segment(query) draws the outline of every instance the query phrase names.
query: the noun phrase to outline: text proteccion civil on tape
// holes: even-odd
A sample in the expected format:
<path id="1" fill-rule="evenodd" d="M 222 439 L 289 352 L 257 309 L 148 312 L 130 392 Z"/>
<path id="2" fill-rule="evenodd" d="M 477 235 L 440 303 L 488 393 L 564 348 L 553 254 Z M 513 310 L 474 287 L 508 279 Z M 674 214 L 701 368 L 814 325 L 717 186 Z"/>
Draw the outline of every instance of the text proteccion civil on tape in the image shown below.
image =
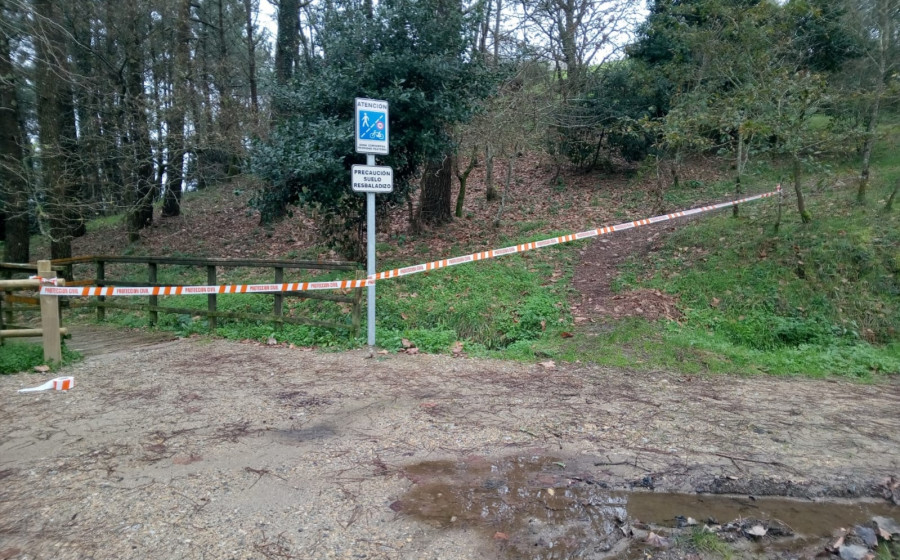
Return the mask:
<path id="1" fill-rule="evenodd" d="M 405 276 L 480 260 L 484 260 L 612 233 L 687 216 L 699 214 L 781 194 L 781 185 L 775 191 L 726 202 L 624 223 L 507 247 L 380 272 L 364 280 L 344 280 L 312 282 L 262 284 L 176 286 L 129 287 L 91 287 L 66 287 L 47 285 L 42 286 L 40 293 L 44 295 L 83 297 L 96 296 L 171 296 L 205 294 L 276 293 L 321 290 L 339 290 L 365 287 L 380 280 Z"/>

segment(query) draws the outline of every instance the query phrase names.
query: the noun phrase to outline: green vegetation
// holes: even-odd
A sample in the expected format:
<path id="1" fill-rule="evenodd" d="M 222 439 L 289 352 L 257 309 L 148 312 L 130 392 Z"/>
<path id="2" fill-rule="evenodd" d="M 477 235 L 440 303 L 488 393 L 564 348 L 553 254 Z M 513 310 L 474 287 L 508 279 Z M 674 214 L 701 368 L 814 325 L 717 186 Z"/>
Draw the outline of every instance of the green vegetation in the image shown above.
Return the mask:
<path id="1" fill-rule="evenodd" d="M 38 344 L 6 341 L 0 348 L 0 374 L 6 374 L 30 371 L 36 366 L 45 365 L 42 346 Z M 81 355 L 77 352 L 67 349 L 63 344 L 63 365 L 71 364 L 81 359 Z"/>
<path id="2" fill-rule="evenodd" d="M 721 558 L 725 560 L 729 560 L 734 557 L 734 552 L 730 545 L 720 539 L 717 534 L 703 529 L 694 529 L 691 533 L 688 540 L 688 544 L 698 552 L 710 555 L 715 558 Z"/>
<path id="3" fill-rule="evenodd" d="M 900 541 L 895 540 L 890 542 L 886 541 L 881 542 L 875 551 L 876 557 L 875 555 L 876 560 L 900 560 Z"/>
<path id="4" fill-rule="evenodd" d="M 569 323 L 565 286 L 571 275 L 573 252 L 568 248 L 534 253 L 465 265 L 380 283 L 378 287 L 378 345 L 390 349 L 399 349 L 403 337 L 427 352 L 448 351 L 456 341 L 465 342 L 465 350 L 481 355 L 507 352 L 518 353 L 518 349 L 544 337 L 549 332 L 558 332 L 560 325 Z M 547 281 L 554 275 L 554 265 L 567 264 L 566 269 L 556 284 Z"/>
<path id="5" fill-rule="evenodd" d="M 850 376 L 865 379 L 876 373 L 900 373 L 900 263 L 896 249 L 900 244 L 900 219 L 894 214 L 874 220 L 872 208 L 853 206 L 842 191 L 824 191 L 811 199 L 810 208 L 818 217 L 814 223 L 804 225 L 793 220 L 782 224 L 777 234 L 773 232 L 777 209 L 768 202 L 746 207 L 739 221 L 721 214 L 702 218 L 676 232 L 652 261 L 636 255 L 625 267 L 618 284 L 621 290 L 642 287 L 657 289 L 678 297 L 684 317 L 679 323 L 660 324 L 634 319 L 614 324 L 604 333 L 583 332 L 570 339 L 544 340 L 534 351 L 566 360 L 587 360 L 620 366 L 666 367 L 693 373 L 701 371 Z"/>
<path id="6" fill-rule="evenodd" d="M 317 46 L 322 54 L 320 62 L 312 65 L 274 98 L 278 112 L 287 117 L 272 131 L 268 141 L 255 143 L 250 162 L 252 170 L 268 183 L 252 201 L 266 222 L 282 217 L 291 203 L 314 209 L 322 216 L 317 226 L 328 233 L 327 240 L 351 255 L 360 254 L 359 224 L 365 220 L 364 199 L 351 191 L 347 177 L 348 165 L 366 160 L 355 153 L 351 134 L 354 96 L 389 100 L 391 113 L 390 135 L 391 153 L 380 158 L 380 163 L 394 168 L 394 191 L 378 197 L 379 204 L 404 202 L 418 168 L 427 161 L 449 154 L 453 143 L 448 133 L 452 125 L 470 118 L 479 100 L 487 96 L 501 73 L 485 73 L 479 60 L 466 56 L 467 22 L 461 9 L 448 9 L 438 1 L 398 1 L 388 4 L 376 4 L 374 10 L 349 9 L 340 3 L 323 5 Z"/>
<path id="7" fill-rule="evenodd" d="M 457 341 L 465 343 L 466 350 L 481 355 L 493 355 L 506 350 L 523 357 L 522 349 L 548 332 L 558 332 L 562 325 L 570 323 L 565 295 L 577 254 L 570 245 L 481 263 L 465 265 L 383 282 L 378 285 L 378 346 L 394 350 L 401 348 L 404 338 L 424 352 L 447 352 Z M 284 325 L 279 330 L 270 322 L 251 322 L 220 319 L 215 334 L 236 340 L 249 339 L 264 341 L 273 336 L 278 342 L 335 349 L 351 348 L 365 343 L 365 313 L 363 309 L 361 334 L 355 340 L 347 335 L 350 331 L 300 325 Z M 350 325 L 349 305 L 331 302 L 285 298 L 285 315 Z M 272 313 L 273 295 L 219 294 L 216 309 L 227 312 Z M 158 328 L 176 332 L 184 336 L 210 332 L 205 317 L 160 313 Z M 206 283 L 197 268 L 166 265 L 159 270 L 159 282 L 177 284 Z M 208 303 L 205 295 L 160 297 L 160 304 L 203 310 Z M 110 310 L 106 320 L 131 327 L 147 326 L 147 315 Z M 262 280 L 241 269 L 233 269 L 220 276 L 220 282 L 257 282 Z M 142 267 L 132 266 L 121 278 L 136 281 L 146 274 Z M 560 232 L 504 241 L 504 245 L 526 242 L 553 236 Z M 315 276 L 316 281 L 347 277 L 336 272 Z M 407 264 L 386 262 L 379 268 L 386 269 Z"/>
<path id="8" fill-rule="evenodd" d="M 817 219 L 807 225 L 786 209 L 777 233 L 778 200 L 768 199 L 744 205 L 737 220 L 726 211 L 705 215 L 678 229 L 650 259 L 638 254 L 624 264 L 614 286 L 621 291 L 646 287 L 676 296 L 683 317 L 677 322 L 650 322 L 639 317 L 575 326 L 568 307 L 570 284 L 582 242 L 385 281 L 378 284 L 378 346 L 391 350 L 401 350 L 405 340 L 425 352 L 450 352 L 460 341 L 467 355 L 526 360 L 580 361 L 637 369 L 663 368 L 686 372 L 801 374 L 811 376 L 840 375 L 869 380 L 873 375 L 900 372 L 900 280 L 900 217 L 879 208 L 900 172 L 900 160 L 884 148 L 873 155 L 872 203 L 856 205 L 850 189 L 841 189 L 839 177 L 852 162 L 838 162 L 834 174 L 823 176 L 808 199 L 808 209 Z M 220 320 L 216 334 L 234 339 L 268 340 L 342 350 L 364 344 L 365 312 L 360 336 L 354 339 L 345 331 L 287 324 L 277 331 L 272 324 Z M 689 207 L 693 201 L 726 196 L 732 185 L 727 181 L 683 181 L 679 187 L 667 190 L 664 201 L 669 209 Z M 350 324 L 347 310 L 332 302 L 286 300 L 285 314 Z M 219 295 L 219 310 L 264 313 L 271 311 L 272 295 Z M 207 321 L 198 316 L 161 314 L 159 327 L 187 335 L 208 332 Z M 777 180 L 779 169 L 757 165 L 744 181 L 748 191 L 759 193 Z M 202 272 L 188 267 L 161 267 L 160 281 L 176 283 L 203 283 Z M 539 231 L 544 219 L 519 224 L 521 238 L 502 240 L 502 246 L 550 237 L 556 233 Z M 220 274 L 222 282 L 262 281 L 237 268 Z M 110 319 L 133 326 L 146 325 L 145 317 L 109 312 Z M 205 309 L 206 296 L 189 296 L 168 304 Z M 485 248 L 480 240 L 453 246 L 453 255 Z M 381 269 L 413 264 L 408 259 L 380 263 Z M 146 271 L 134 267 L 129 279 L 139 280 Z M 316 279 L 338 278 L 340 273 L 319 275 Z"/>
<path id="9" fill-rule="evenodd" d="M 347 325 L 348 329 L 338 329 L 286 324 L 277 329 L 271 321 L 242 321 L 219 318 L 215 334 L 234 340 L 250 339 L 264 341 L 273 336 L 280 342 L 304 346 L 343 349 L 352 347 L 361 342 L 348 336 L 351 319 L 349 304 L 311 299 L 302 300 L 288 296 L 284 300 L 284 314 L 288 317 L 305 317 L 313 320 Z M 218 294 L 217 299 L 217 311 L 257 314 L 272 314 L 274 294 Z M 182 336 L 210 333 L 207 318 L 197 314 L 181 314 L 159 313 L 157 328 L 174 332 Z M 200 267 L 169 265 L 159 267 L 158 283 L 177 285 L 206 284 L 205 271 Z M 269 282 L 273 279 L 258 276 L 259 269 L 230 268 L 219 270 L 217 281 L 224 284 L 255 283 Z M 163 306 L 202 310 L 207 310 L 207 295 L 159 296 L 159 304 Z M 147 312 L 107 310 L 107 321 L 129 327 L 143 328 L 148 326 Z M 135 282 L 145 281 L 147 272 L 145 265 L 123 265 L 118 268 L 115 278 Z M 303 276 L 303 281 L 323 281 L 348 278 L 348 272 L 326 271 L 311 276 L 308 271 Z M 296 272 L 286 271 L 285 282 L 301 281 Z M 93 309 L 80 311 L 83 319 L 93 316 Z"/>

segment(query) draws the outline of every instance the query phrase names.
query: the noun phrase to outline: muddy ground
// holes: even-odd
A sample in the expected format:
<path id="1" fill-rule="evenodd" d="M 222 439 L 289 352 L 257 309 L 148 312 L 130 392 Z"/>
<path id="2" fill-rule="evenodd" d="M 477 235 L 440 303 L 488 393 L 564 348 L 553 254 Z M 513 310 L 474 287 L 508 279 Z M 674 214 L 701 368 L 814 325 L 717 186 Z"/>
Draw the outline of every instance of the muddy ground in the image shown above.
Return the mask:
<path id="1" fill-rule="evenodd" d="M 48 375 L 24 374 L 0 377 L 0 558 L 442 558 L 555 557 L 517 554 L 510 544 L 526 538 L 497 520 L 424 519 L 409 508 L 409 493 L 426 478 L 427 465 L 488 465 L 526 461 L 554 471 L 529 480 L 532 487 L 584 484 L 611 490 L 733 492 L 745 495 L 788 495 L 803 498 L 881 496 L 883 480 L 900 472 L 900 383 L 897 379 L 868 385 L 832 380 L 687 376 L 665 373 L 637 373 L 571 364 L 537 365 L 426 355 L 378 355 L 370 360 L 364 351 L 333 354 L 196 338 L 92 357 L 63 371 L 77 380 L 70 392 L 19 394 L 15 390 L 41 383 Z"/>

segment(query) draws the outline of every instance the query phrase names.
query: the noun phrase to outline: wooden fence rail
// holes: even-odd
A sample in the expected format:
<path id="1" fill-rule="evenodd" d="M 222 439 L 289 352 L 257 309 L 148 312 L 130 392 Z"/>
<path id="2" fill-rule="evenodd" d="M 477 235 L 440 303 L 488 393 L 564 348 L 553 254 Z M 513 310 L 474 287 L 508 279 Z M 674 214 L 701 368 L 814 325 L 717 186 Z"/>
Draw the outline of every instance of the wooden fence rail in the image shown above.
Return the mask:
<path id="1" fill-rule="evenodd" d="M 286 323 L 350 330 L 354 336 L 359 332 L 363 288 L 356 288 L 340 294 L 317 291 L 299 291 L 274 294 L 274 300 L 271 314 L 232 312 L 219 311 L 217 294 L 208 294 L 206 309 L 167 306 L 160 305 L 159 296 L 148 296 L 146 303 L 134 303 L 135 298 L 126 298 L 131 301 L 111 301 L 104 297 L 96 297 L 84 302 L 72 301 L 70 307 L 95 307 L 98 320 L 105 320 L 106 309 L 116 309 L 146 312 L 151 325 L 158 323 L 160 313 L 199 315 L 207 318 L 210 329 L 216 329 L 218 318 L 223 318 L 273 322 L 279 328 Z M 283 283 L 285 270 L 306 271 L 342 271 L 352 274 L 354 278 L 361 278 L 362 271 L 357 263 L 341 261 L 328 261 L 202 258 L 119 256 L 95 255 L 52 260 L 52 266 L 66 278 L 68 286 L 158 286 L 171 285 L 158 282 L 160 266 L 185 266 L 206 269 L 206 285 L 217 285 L 217 271 L 221 268 L 244 268 L 271 269 L 274 283 Z M 285 297 L 321 300 L 349 304 L 351 317 L 350 324 L 320 321 L 304 317 L 289 317 L 284 315 Z M 109 264 L 143 265 L 147 267 L 147 282 L 129 281 L 109 278 Z M 82 264 L 92 267 L 85 278 L 76 279 L 76 266 L 83 268 Z M 0 263 L 0 271 L 11 270 L 6 263 Z M 258 297 L 264 294 L 246 294 L 250 297 Z"/>

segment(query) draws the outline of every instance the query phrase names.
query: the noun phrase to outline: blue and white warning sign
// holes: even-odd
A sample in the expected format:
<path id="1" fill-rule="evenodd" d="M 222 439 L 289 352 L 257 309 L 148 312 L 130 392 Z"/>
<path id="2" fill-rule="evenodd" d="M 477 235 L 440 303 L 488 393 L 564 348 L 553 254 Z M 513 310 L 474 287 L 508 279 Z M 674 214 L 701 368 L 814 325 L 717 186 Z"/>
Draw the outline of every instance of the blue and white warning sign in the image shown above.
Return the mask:
<path id="1" fill-rule="evenodd" d="M 389 153 L 388 143 L 389 137 L 389 114 L 387 101 L 361 98 L 356 98 L 355 125 L 355 140 L 357 153 L 385 155 Z"/>

